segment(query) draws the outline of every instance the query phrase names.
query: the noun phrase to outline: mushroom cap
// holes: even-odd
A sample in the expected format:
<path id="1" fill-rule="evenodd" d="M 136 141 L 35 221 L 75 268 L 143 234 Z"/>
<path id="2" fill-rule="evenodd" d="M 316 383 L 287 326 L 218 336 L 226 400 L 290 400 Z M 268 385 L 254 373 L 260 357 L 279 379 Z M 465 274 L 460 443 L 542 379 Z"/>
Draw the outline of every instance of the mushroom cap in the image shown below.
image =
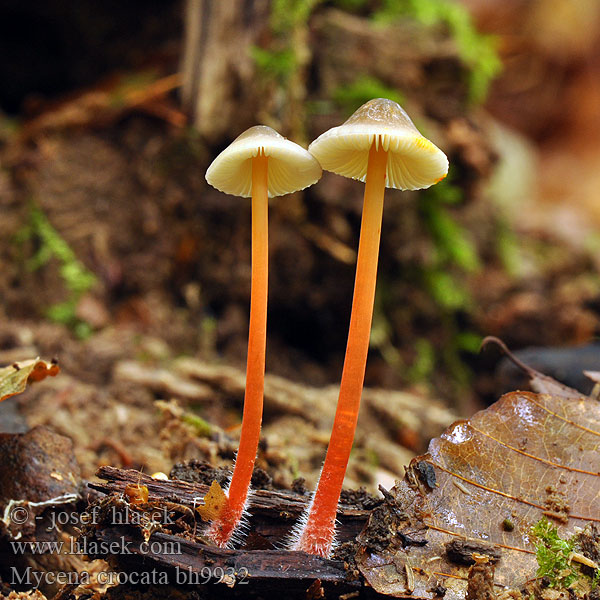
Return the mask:
<path id="1" fill-rule="evenodd" d="M 262 153 L 269 158 L 268 165 L 268 196 L 273 197 L 282 195 L 306 188 L 320 179 L 323 171 L 316 159 L 305 149 L 282 136 L 270 127 L 259 125 L 250 128 L 240 135 L 212 161 L 205 175 L 207 182 L 222 192 L 243 197 L 252 197 L 252 159 Z"/>
<path id="2" fill-rule="evenodd" d="M 444 153 L 431 142 L 421 135 L 405 111 L 395 101 L 379 98 L 371 100 L 363 105 L 343 124 L 333 128 L 320 135 L 309 147 L 309 151 L 317 158 L 323 169 L 351 178 L 365 181 L 367 169 L 369 151 L 373 142 L 388 151 L 386 187 L 408 190 L 424 189 L 436 183 L 445 177 L 448 171 L 448 160 Z"/>

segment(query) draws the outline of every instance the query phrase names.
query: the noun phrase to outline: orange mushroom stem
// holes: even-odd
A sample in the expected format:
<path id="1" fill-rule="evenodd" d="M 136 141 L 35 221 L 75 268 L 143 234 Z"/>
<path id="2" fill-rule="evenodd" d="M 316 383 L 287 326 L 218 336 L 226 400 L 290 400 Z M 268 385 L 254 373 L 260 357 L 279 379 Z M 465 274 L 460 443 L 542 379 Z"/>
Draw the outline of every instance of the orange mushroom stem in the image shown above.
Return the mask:
<path id="1" fill-rule="evenodd" d="M 377 270 L 388 154 L 379 143 L 377 136 L 369 152 L 365 191 L 352 310 L 345 358 L 336 413 L 326 457 L 317 488 L 308 515 L 306 524 L 296 544 L 296 549 L 322 556 L 329 556 L 334 537 L 335 523 L 338 503 L 354 438 L 361 398 L 371 329 Z"/>
<path id="2" fill-rule="evenodd" d="M 212 522 L 208 535 L 218 545 L 222 547 L 227 545 L 242 519 L 246 505 L 259 442 L 262 419 L 265 364 L 268 278 L 268 157 L 264 155 L 264 148 L 260 148 L 258 155 L 252 159 L 252 265 L 250 313 L 245 395 L 240 440 L 233 473 L 228 490 L 227 501 L 218 518 Z"/>

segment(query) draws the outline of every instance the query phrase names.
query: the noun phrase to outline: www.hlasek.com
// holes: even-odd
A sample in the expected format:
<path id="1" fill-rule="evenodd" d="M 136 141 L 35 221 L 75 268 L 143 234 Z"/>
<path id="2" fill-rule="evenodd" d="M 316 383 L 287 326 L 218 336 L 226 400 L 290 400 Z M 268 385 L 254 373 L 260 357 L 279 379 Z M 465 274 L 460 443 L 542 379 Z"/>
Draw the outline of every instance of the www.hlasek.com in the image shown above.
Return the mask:
<path id="1" fill-rule="evenodd" d="M 43 571 L 35 571 L 31 566 L 21 570 L 11 566 L 11 578 L 10 585 L 20 585 L 38 588 L 42 585 L 89 585 L 95 582 L 100 585 L 121 585 L 125 584 L 140 585 L 204 585 L 208 583 L 234 585 L 247 584 L 248 570 L 244 567 L 236 569 L 232 567 L 205 567 L 198 571 L 177 567 L 171 572 L 160 571 L 155 569 L 139 572 L 135 571 L 127 572 L 106 571 L 90 573 L 86 571 L 57 572 Z"/>
<path id="2" fill-rule="evenodd" d="M 182 553 L 180 542 L 174 541 L 167 542 L 154 540 L 144 541 L 140 544 L 135 545 L 135 553 L 132 549 L 133 541 L 128 541 L 123 538 L 111 542 L 71 538 L 69 542 L 61 541 L 11 541 L 10 544 L 14 554 L 19 555 L 31 554 L 35 555 L 50 554 L 83 555 L 89 555 L 94 556 L 110 554 L 149 554 L 178 555 Z"/>

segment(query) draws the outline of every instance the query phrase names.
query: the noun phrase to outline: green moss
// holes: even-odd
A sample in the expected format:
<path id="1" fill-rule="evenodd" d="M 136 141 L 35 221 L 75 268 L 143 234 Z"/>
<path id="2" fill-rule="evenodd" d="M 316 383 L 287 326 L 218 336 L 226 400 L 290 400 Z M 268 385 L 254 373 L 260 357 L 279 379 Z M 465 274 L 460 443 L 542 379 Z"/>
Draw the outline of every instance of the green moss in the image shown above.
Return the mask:
<path id="1" fill-rule="evenodd" d="M 380 458 L 378 454 L 374 449 L 370 448 L 366 448 L 363 450 L 364 456 L 364 461 L 370 466 L 375 469 L 379 467 L 381 463 Z"/>
<path id="2" fill-rule="evenodd" d="M 305 24 L 315 8 L 323 0 L 272 0 L 271 7 L 271 15 L 270 22 L 273 32 L 280 35 L 285 35 L 298 25 Z"/>
<path id="3" fill-rule="evenodd" d="M 433 373 L 435 368 L 436 358 L 435 350 L 431 342 L 423 337 L 416 340 L 414 348 L 415 352 L 415 358 L 408 371 L 408 377 L 409 381 L 417 382 L 428 381 Z"/>
<path id="4" fill-rule="evenodd" d="M 59 271 L 65 288 L 68 292 L 68 297 L 65 301 L 49 307 L 46 312 L 46 316 L 54 321 L 68 325 L 80 337 L 87 337 L 91 332 L 89 325 L 76 317 L 76 307 L 81 297 L 92 288 L 96 281 L 96 277 L 78 260 L 74 252 L 51 224 L 41 209 L 33 203 L 29 217 L 29 223 L 18 232 L 15 237 L 17 243 L 23 243 L 32 239 L 37 245 L 37 251 L 26 263 L 26 268 L 31 271 L 35 271 L 41 268 L 52 259 L 58 260 L 60 264 Z"/>
<path id="5" fill-rule="evenodd" d="M 459 224 L 453 218 L 444 207 L 436 203 L 425 203 L 422 210 L 425 223 L 435 243 L 438 254 L 438 263 L 450 263 L 456 265 L 466 272 L 473 273 L 478 271 L 482 266 L 475 246 L 468 232 Z"/>
<path id="6" fill-rule="evenodd" d="M 255 46 L 251 48 L 251 55 L 257 67 L 263 76 L 276 81 L 282 85 L 284 85 L 295 68 L 296 64 L 295 56 L 293 52 L 290 48 L 273 49 L 265 49 Z"/>
<path id="7" fill-rule="evenodd" d="M 581 570 L 575 561 L 576 557 L 573 553 L 578 553 L 582 550 L 580 546 L 581 542 L 580 536 L 577 534 L 565 540 L 559 536 L 557 528 L 544 517 L 531 528 L 531 533 L 536 545 L 536 557 L 538 564 L 537 576 L 547 578 L 550 588 L 570 588 L 578 579 L 587 578 L 592 588 L 596 588 L 600 583 L 600 569 L 595 569 L 591 574 L 588 566 L 586 572 Z"/>
<path id="8" fill-rule="evenodd" d="M 479 353 L 483 339 L 483 336 L 478 333 L 471 331 L 462 331 L 456 335 L 455 340 L 459 350 L 475 354 Z"/>
<path id="9" fill-rule="evenodd" d="M 454 311 L 467 307 L 471 300 L 470 296 L 464 288 L 451 273 L 447 272 L 440 268 L 433 267 L 424 269 L 424 281 L 426 288 L 439 306 L 450 311 Z"/>
<path id="10" fill-rule="evenodd" d="M 420 193 L 418 208 L 421 222 L 429 234 L 432 241 L 432 249 L 429 259 L 421 269 L 421 285 L 438 306 L 442 329 L 446 335 L 446 340 L 436 359 L 452 377 L 456 387 L 455 394 L 460 395 L 461 389 L 469 384 L 472 375 L 461 358 L 462 353 L 478 353 L 481 337 L 476 332 L 464 331 L 459 315 L 470 312 L 474 305 L 474 299 L 466 284 L 468 276 L 479 271 L 481 267 L 481 261 L 475 244 L 470 233 L 452 215 L 450 207 L 463 200 L 463 191 L 452 183 L 451 177 Z M 423 368 L 418 368 L 414 373 L 421 373 Z"/>
<path id="11" fill-rule="evenodd" d="M 437 306 L 438 331 L 443 333 L 443 342 L 434 346 L 426 338 L 417 338 L 414 344 L 412 362 L 407 366 L 395 345 L 394 327 L 388 320 L 387 315 L 394 310 L 394 299 L 390 292 L 391 284 L 379 276 L 378 281 L 371 339 L 371 347 L 376 348 L 387 363 L 399 372 L 404 372 L 410 382 L 428 382 L 436 368 L 442 368 L 451 376 L 454 388 L 452 392 L 458 399 L 473 376 L 463 360 L 464 353 L 475 354 L 479 351 L 482 336 L 476 332 L 465 328 L 464 315 L 472 312 L 475 302 L 467 285 L 469 277 L 481 269 L 481 260 L 471 234 L 452 216 L 451 207 L 463 200 L 463 191 L 449 180 L 444 181 L 419 193 L 419 199 L 416 205 L 421 226 L 429 235 L 430 249 L 425 262 L 406 274 L 406 278 L 414 282 L 414 286 L 422 289 Z"/>
<path id="12" fill-rule="evenodd" d="M 522 258 L 519 250 L 518 239 L 515 232 L 505 220 L 500 220 L 497 225 L 496 238 L 496 253 L 505 271 L 512 277 L 518 278 L 521 273 L 522 267 Z"/>
<path id="13" fill-rule="evenodd" d="M 385 299 L 388 294 L 389 287 L 386 281 L 380 279 L 376 293 L 370 339 L 370 347 L 378 350 L 387 364 L 398 370 L 403 369 L 404 365 L 400 353 L 394 344 L 392 338 L 392 327 L 388 319 L 384 309 L 384 303 L 389 301 Z"/>
<path id="14" fill-rule="evenodd" d="M 536 557 L 538 564 L 537 576 L 549 578 L 549 587 L 567 588 L 579 578 L 579 572 L 570 561 L 570 555 L 574 548 L 574 541 L 560 538 L 556 527 L 543 517 L 531 530 L 532 536 L 537 540 L 536 547 Z"/>
<path id="15" fill-rule="evenodd" d="M 270 28 L 273 35 L 273 39 L 267 48 L 255 46 L 251 48 L 251 55 L 260 73 L 266 78 L 274 81 L 280 86 L 284 88 L 291 77 L 300 64 L 298 49 L 294 43 L 294 31 L 306 25 L 310 16 L 316 7 L 323 0 L 271 0 Z"/>
<path id="16" fill-rule="evenodd" d="M 590 254 L 595 255 L 600 255 L 600 233 L 594 232 L 586 237 L 584 240 L 584 245 L 586 249 Z"/>
<path id="17" fill-rule="evenodd" d="M 462 200 L 462 191 L 447 179 L 422 192 L 419 202 L 419 209 L 421 220 L 429 232 L 434 243 L 434 255 L 429 265 L 424 270 L 424 279 L 427 287 L 439 305 L 451 311 L 469 307 L 472 303 L 470 295 L 461 283 L 458 273 L 476 273 L 481 267 L 481 262 L 475 245 L 469 232 L 454 219 L 448 210 L 447 206 Z"/>
<path id="18" fill-rule="evenodd" d="M 182 415 L 181 419 L 183 422 L 193 427 L 196 434 L 200 437 L 210 437 L 213 432 L 213 428 L 211 424 L 199 416 L 192 413 L 186 412 Z"/>
<path id="19" fill-rule="evenodd" d="M 374 14 L 374 21 L 382 23 L 389 23 L 401 18 L 410 18 L 428 27 L 440 25 L 447 27 L 450 34 L 455 41 L 461 59 L 469 69 L 469 97 L 472 102 L 479 103 L 485 99 L 491 81 L 501 71 L 501 63 L 496 51 L 496 41 L 492 36 L 480 34 L 475 28 L 467 8 L 452 0 L 383 0 L 381 9 Z"/>

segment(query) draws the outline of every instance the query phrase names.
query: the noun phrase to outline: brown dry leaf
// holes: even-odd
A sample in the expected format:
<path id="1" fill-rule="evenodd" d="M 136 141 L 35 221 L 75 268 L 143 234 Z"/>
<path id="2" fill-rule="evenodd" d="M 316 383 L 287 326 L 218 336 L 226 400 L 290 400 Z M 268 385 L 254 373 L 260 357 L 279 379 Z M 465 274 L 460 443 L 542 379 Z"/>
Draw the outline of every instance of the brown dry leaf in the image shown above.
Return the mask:
<path id="1" fill-rule="evenodd" d="M 464 599 L 467 586 L 468 564 L 474 555 L 490 556 L 496 566 L 495 584 L 498 592 L 505 587 L 518 589 L 536 576 L 537 564 L 530 528 L 545 516 L 555 524 L 563 538 L 574 534 L 574 528 L 600 522 L 600 403 L 545 378 L 540 381 L 547 389 L 555 386 L 556 393 L 513 392 L 504 396 L 495 404 L 468 420 L 455 422 L 441 436 L 431 441 L 428 454 L 413 459 L 404 478 L 386 496 L 386 504 L 374 515 L 360 538 L 362 545 L 358 553 L 358 565 L 370 585 L 383 595 L 434 598 L 440 594 L 440 585 L 446 588 L 445 600 Z"/>
<path id="2" fill-rule="evenodd" d="M 213 481 L 207 493 L 204 498 L 204 505 L 198 506 L 196 510 L 198 511 L 203 521 L 211 521 L 219 517 L 227 501 L 227 497 L 224 491 L 216 480 Z"/>
<path id="3" fill-rule="evenodd" d="M 54 362 L 48 363 L 37 358 L 31 360 L 19 362 L 7 367 L 0 368 L 0 402 L 12 396 L 23 392 L 26 388 L 27 384 L 40 381 L 49 376 L 55 377 L 60 371 L 59 366 Z"/>

